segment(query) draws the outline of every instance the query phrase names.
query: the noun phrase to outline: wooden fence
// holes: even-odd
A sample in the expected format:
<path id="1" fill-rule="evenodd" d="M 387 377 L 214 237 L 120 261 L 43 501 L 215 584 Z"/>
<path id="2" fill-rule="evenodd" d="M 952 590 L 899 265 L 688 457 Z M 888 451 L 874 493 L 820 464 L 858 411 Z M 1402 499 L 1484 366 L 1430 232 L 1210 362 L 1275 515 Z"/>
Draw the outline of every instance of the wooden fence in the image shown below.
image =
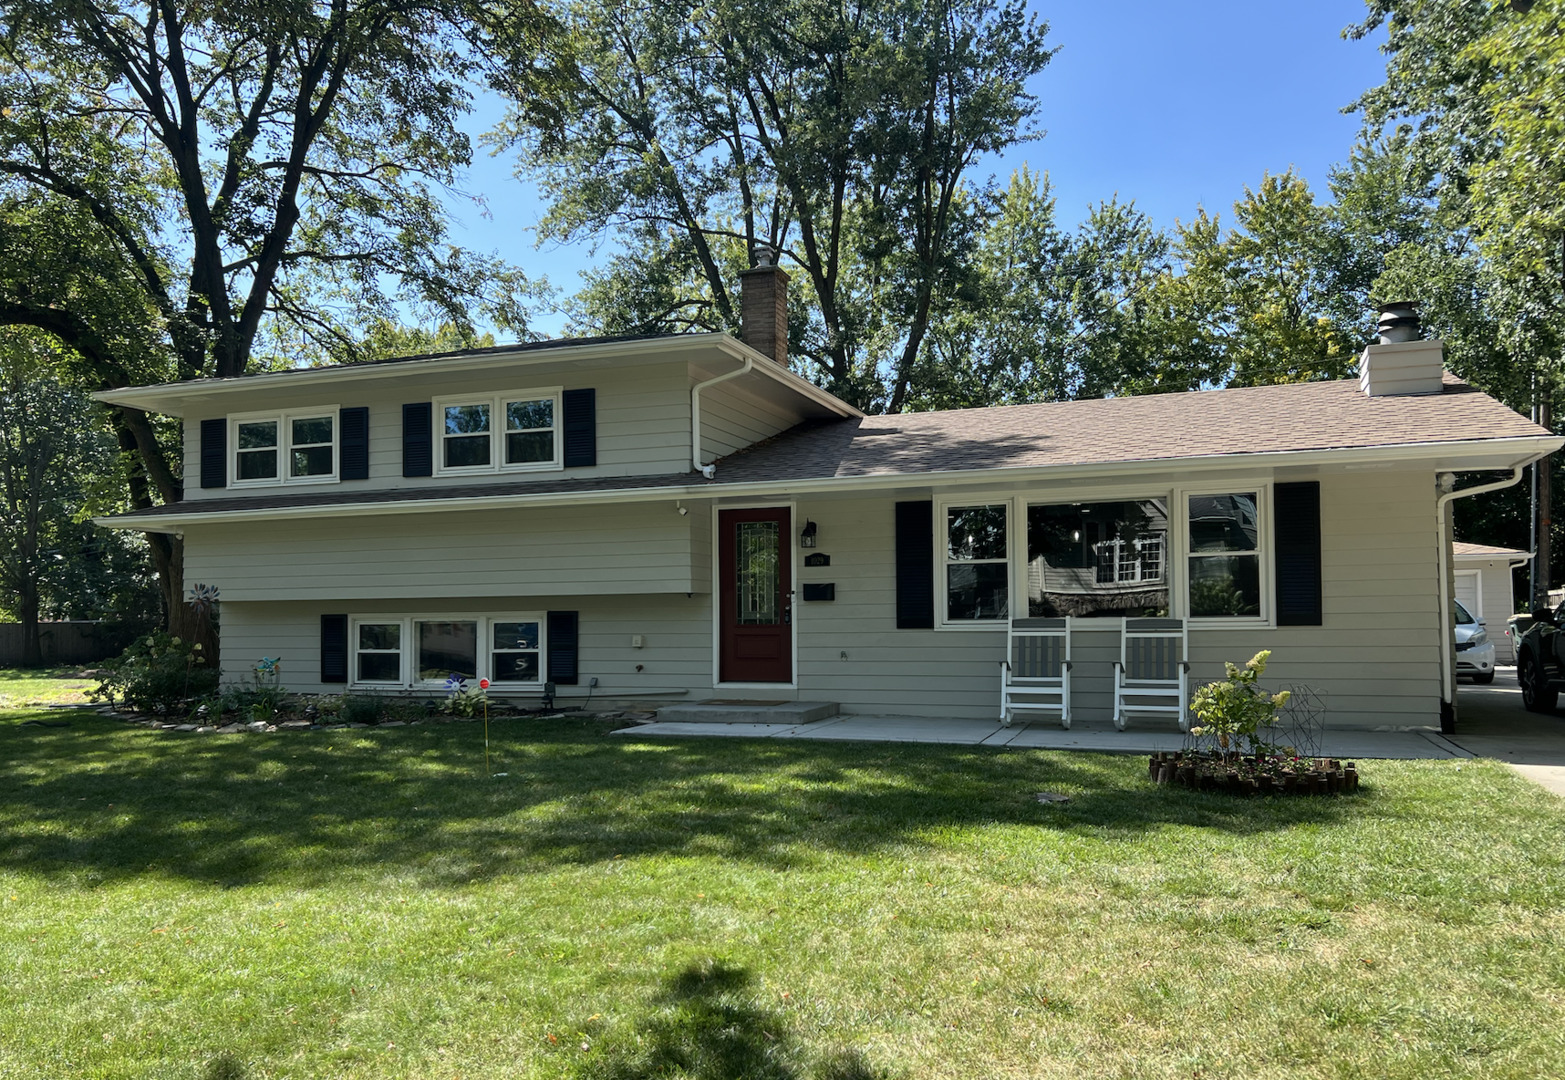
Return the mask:
<path id="1" fill-rule="evenodd" d="M 121 626 L 93 621 L 53 621 L 40 623 L 40 644 L 44 665 L 92 664 L 119 654 L 127 643 Z M 0 623 L 0 667 L 17 667 L 23 662 L 23 626 L 18 623 Z"/>

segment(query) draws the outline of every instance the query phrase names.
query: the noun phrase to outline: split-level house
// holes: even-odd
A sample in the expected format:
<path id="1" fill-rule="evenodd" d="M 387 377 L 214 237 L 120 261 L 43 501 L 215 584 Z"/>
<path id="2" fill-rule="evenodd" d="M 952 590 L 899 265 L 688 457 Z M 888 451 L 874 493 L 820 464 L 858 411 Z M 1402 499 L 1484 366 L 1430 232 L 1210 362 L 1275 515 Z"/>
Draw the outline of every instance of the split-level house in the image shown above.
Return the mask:
<path id="1" fill-rule="evenodd" d="M 790 370 L 786 350 L 786 274 L 766 264 L 745 274 L 743 339 L 721 334 L 559 341 L 107 391 L 99 400 L 183 419 L 184 501 L 104 520 L 102 525 L 183 535 L 186 581 L 219 588 L 224 678 L 239 681 L 261 657 L 281 657 L 285 685 L 298 692 L 439 693 L 451 672 L 493 680 L 493 692 L 529 701 L 660 704 L 732 699 L 822 702 L 865 714 L 1000 717 L 1000 669 L 1013 619 L 1069 619 L 1074 717 L 1108 720 L 1126 620 L 1152 615 L 1180 621 L 1192 685 L 1222 675 L 1222 662 L 1272 650 L 1267 682 L 1314 687 L 1334 725 L 1434 725 L 1453 698 L 1451 499 L 1508 483 L 1562 440 L 1443 371 L 1441 343 L 1413 338 L 1405 311 L 1390 318 L 1387 342 L 1367 348 L 1358 380 L 868 417 Z"/>

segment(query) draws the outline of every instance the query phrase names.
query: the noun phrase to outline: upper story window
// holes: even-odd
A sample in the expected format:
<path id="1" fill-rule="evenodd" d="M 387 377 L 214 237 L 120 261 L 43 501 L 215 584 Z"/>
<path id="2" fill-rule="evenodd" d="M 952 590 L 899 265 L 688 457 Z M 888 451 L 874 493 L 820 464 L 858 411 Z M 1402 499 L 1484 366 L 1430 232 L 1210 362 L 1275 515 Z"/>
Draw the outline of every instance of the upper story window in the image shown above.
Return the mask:
<path id="1" fill-rule="evenodd" d="M 435 420 L 439 437 L 436 452 L 436 472 L 443 473 L 543 470 L 562 468 L 560 431 L 558 421 L 560 393 L 558 389 L 518 392 L 487 397 L 441 399 L 435 402 Z"/>
<path id="2" fill-rule="evenodd" d="M 338 436 L 337 411 L 327 410 L 230 418 L 233 451 L 232 482 L 235 486 L 330 482 L 337 480 Z"/>

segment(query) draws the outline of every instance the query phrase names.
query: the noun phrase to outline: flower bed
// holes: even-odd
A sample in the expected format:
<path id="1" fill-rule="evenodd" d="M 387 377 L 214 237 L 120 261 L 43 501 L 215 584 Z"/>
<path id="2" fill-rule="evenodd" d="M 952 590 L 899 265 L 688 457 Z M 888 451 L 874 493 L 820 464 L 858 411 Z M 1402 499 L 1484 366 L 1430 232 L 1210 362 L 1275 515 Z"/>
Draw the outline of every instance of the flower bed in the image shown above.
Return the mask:
<path id="1" fill-rule="evenodd" d="M 1359 777 L 1355 763 L 1326 758 L 1307 758 L 1262 754 L 1249 755 L 1176 751 L 1154 753 L 1149 760 L 1149 778 L 1156 784 L 1177 784 L 1195 789 L 1254 795 L 1317 795 L 1348 794 L 1358 791 Z"/>

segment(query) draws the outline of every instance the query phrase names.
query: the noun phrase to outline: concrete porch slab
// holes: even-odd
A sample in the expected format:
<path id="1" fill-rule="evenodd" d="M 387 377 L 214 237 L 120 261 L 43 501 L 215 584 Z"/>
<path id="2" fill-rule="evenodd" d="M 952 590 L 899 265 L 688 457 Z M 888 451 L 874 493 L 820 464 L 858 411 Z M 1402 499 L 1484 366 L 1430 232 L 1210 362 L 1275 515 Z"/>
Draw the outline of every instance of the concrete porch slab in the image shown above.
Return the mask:
<path id="1" fill-rule="evenodd" d="M 862 715 L 837 716 L 809 724 L 723 722 L 671 722 L 661 720 L 620 730 L 614 734 L 644 736 L 714 736 L 839 741 L 896 742 L 1141 754 L 1182 749 L 1184 742 L 1181 733 L 1132 728 L 1124 730 L 1078 726 L 1067 731 L 1052 723 L 1018 724 L 1006 729 L 993 721 Z M 1474 757 L 1470 751 L 1433 731 L 1405 730 L 1329 730 L 1323 734 L 1323 754 L 1346 760 L 1395 759 L 1457 759 Z"/>
<path id="2" fill-rule="evenodd" d="M 794 725 L 811 723 L 839 714 L 839 705 L 831 702 L 746 702 L 735 701 L 716 703 L 683 703 L 662 708 L 657 713 L 657 723 L 777 724 Z"/>

